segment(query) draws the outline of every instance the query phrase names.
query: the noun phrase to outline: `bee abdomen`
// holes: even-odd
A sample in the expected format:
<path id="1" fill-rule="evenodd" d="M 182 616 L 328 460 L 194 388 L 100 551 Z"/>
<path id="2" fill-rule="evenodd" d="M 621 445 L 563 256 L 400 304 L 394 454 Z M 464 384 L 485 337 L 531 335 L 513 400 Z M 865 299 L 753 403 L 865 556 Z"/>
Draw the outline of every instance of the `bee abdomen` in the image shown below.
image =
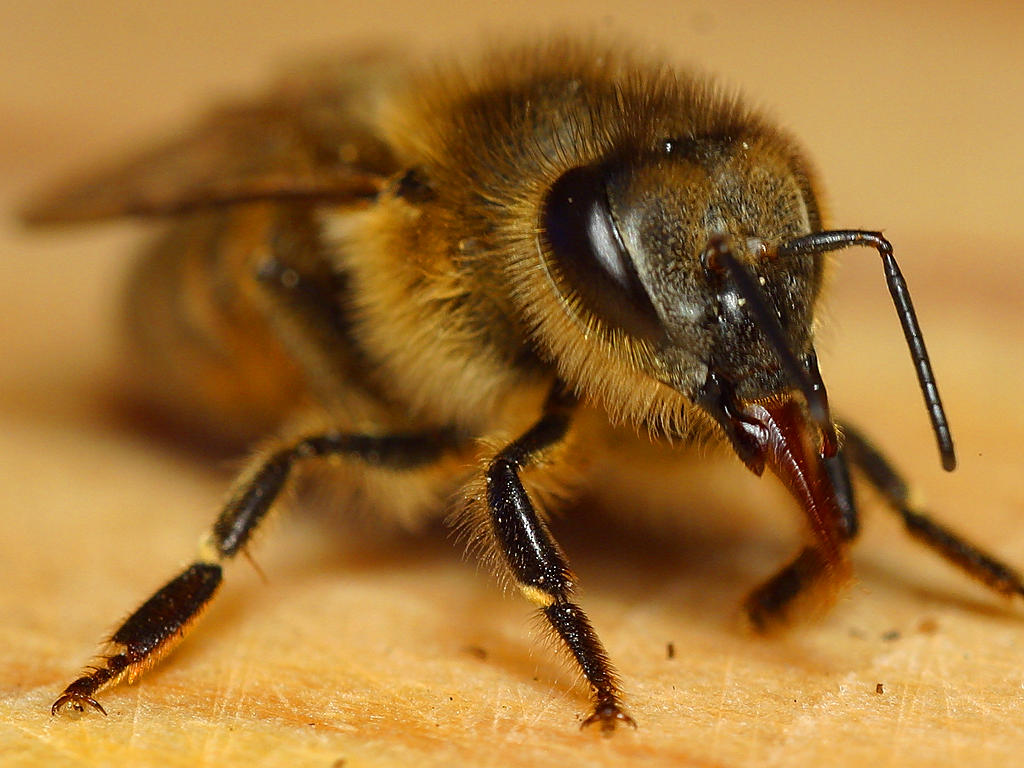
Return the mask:
<path id="1" fill-rule="evenodd" d="M 242 445 L 271 431 L 302 401 L 304 390 L 301 373 L 264 318 L 251 265 L 265 242 L 271 213 L 262 204 L 196 213 L 176 222 L 144 254 L 128 280 L 126 308 L 127 370 L 133 404 L 141 406 L 146 415 L 189 434 L 230 446 Z"/>

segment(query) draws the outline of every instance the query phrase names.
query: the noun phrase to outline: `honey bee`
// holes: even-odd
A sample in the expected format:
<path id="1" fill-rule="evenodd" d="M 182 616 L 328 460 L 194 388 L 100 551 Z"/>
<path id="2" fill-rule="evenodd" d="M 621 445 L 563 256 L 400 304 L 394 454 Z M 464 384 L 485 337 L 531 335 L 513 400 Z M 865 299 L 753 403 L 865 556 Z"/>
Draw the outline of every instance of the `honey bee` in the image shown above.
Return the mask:
<path id="1" fill-rule="evenodd" d="M 947 470 L 956 465 L 953 443 L 909 294 L 888 242 L 879 232 L 826 228 L 816 177 L 798 144 L 772 122 L 704 77 L 605 44 L 565 39 L 489 51 L 475 62 L 419 67 L 392 60 L 328 62 L 288 75 L 262 99 L 219 108 L 183 137 L 118 167 L 73 181 L 26 207 L 25 220 L 39 225 L 134 215 L 162 219 L 168 228 L 145 253 L 130 282 L 127 306 L 134 388 L 159 412 L 210 439 L 256 448 L 191 564 L 142 604 L 110 637 L 100 659 L 63 690 L 51 711 L 98 709 L 97 692 L 140 676 L 186 636 L 221 586 L 223 566 L 246 548 L 284 489 L 309 467 L 329 464 L 376 515 L 408 522 L 447 513 L 476 549 L 537 609 L 589 686 L 590 709 L 582 725 L 633 726 L 613 664 L 575 594 L 576 579 L 548 524 L 550 513 L 593 483 L 594 457 L 627 453 L 640 444 L 724 446 L 758 476 L 767 468 L 780 479 L 806 516 L 809 537 L 794 559 L 748 597 L 745 608 L 755 629 L 783 623 L 805 605 L 829 605 L 851 576 L 849 549 L 859 527 L 849 468 L 878 490 L 912 535 L 999 593 L 1024 594 L 1021 576 L 915 508 L 900 473 L 857 429 L 832 419 L 815 352 L 816 316 L 829 253 L 855 245 L 879 251 Z"/>

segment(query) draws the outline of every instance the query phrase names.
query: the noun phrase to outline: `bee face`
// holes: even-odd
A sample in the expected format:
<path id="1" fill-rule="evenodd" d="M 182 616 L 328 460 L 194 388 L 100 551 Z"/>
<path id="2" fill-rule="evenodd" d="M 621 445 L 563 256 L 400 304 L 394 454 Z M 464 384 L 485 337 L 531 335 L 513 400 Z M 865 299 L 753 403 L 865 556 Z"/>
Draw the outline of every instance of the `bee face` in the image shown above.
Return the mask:
<path id="1" fill-rule="evenodd" d="M 740 293 L 708 252 L 710 242 L 722 242 L 755 273 L 761 291 L 779 318 L 790 350 L 803 357 L 811 350 L 814 306 L 821 286 L 822 259 L 805 255 L 779 260 L 774 247 L 821 225 L 807 175 L 799 168 L 787 144 L 773 136 L 738 136 L 669 138 L 655 150 L 570 169 L 553 184 L 544 202 L 542 218 L 546 253 L 565 283 L 559 289 L 579 297 L 579 301 L 565 303 L 650 350 L 643 358 L 648 375 L 695 401 L 710 369 L 730 381 L 737 396 L 753 400 L 783 391 L 788 383 L 775 351 L 766 341 Z"/>

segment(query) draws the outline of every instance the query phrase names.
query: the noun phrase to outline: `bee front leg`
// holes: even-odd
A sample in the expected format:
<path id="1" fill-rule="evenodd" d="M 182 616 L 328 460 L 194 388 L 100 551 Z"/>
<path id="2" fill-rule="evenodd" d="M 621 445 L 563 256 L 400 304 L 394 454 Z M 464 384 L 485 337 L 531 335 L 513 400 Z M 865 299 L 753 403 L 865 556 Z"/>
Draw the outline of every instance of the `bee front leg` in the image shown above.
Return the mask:
<path id="1" fill-rule="evenodd" d="M 1024 595 L 1024 581 L 1018 571 L 989 554 L 960 535 L 933 520 L 911 504 L 909 486 L 884 455 L 859 432 L 848 425 L 843 425 L 846 449 L 853 464 L 882 495 L 891 508 L 900 515 L 909 534 L 931 548 L 943 557 L 995 591 L 1007 596 Z"/>
<path id="2" fill-rule="evenodd" d="M 591 688 L 595 708 L 581 726 L 599 724 L 603 731 L 611 731 L 618 723 L 635 724 L 622 707 L 618 680 L 601 642 L 584 612 L 572 599 L 574 588 L 573 577 L 566 557 L 535 509 L 520 479 L 520 471 L 542 460 L 546 450 L 561 442 L 568 430 L 575 399 L 559 383 L 549 396 L 542 417 L 526 432 L 499 452 L 489 463 L 485 477 L 489 527 L 485 534 L 495 542 L 501 557 L 523 595 L 537 607 L 571 654 Z"/>
<path id="3" fill-rule="evenodd" d="M 378 436 L 330 433 L 305 437 L 254 459 L 236 482 L 233 492 L 202 544 L 198 559 L 160 589 L 122 623 L 106 643 L 98 662 L 65 688 L 50 710 L 55 715 L 66 708 L 80 713 L 88 706 L 107 714 L 94 696 L 100 690 L 124 681 L 132 682 L 174 648 L 186 635 L 211 601 L 222 580 L 222 565 L 243 550 L 254 532 L 267 515 L 296 466 L 309 460 L 333 456 L 341 456 L 392 469 L 413 469 L 436 461 L 457 443 L 450 432 L 429 432 Z"/>

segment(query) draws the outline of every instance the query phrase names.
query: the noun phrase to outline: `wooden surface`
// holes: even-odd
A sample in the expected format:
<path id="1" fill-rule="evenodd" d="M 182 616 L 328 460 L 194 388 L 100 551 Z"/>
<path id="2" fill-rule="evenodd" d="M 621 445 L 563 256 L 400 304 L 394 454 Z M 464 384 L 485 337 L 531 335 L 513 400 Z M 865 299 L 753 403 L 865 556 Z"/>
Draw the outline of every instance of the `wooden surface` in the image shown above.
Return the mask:
<path id="1" fill-rule="evenodd" d="M 587 701 L 556 657 L 535 640 L 528 606 L 500 592 L 441 530 L 390 540 L 351 533 L 325 511 L 293 510 L 264 537 L 256 553 L 267 584 L 243 561 L 232 567 L 221 598 L 192 638 L 143 683 L 104 695 L 109 718 L 51 719 L 47 707 L 114 622 L 190 557 L 230 478 L 230 467 L 113 424 L 102 405 L 111 366 L 118 285 L 143 228 L 129 225 L 30 236 L 5 217 L 0 225 L 0 567 L 0 752 L 4 765 L 315 766 L 467 765 L 976 766 L 1013 764 L 1024 749 L 1024 609 L 992 597 L 905 538 L 895 520 L 863 493 L 865 529 L 855 556 L 859 582 L 825 620 L 768 641 L 740 630 L 737 604 L 792 551 L 796 514 L 779 490 L 731 465 L 664 479 L 664 498 L 678 500 L 678 513 L 662 522 L 597 520 L 580 512 L 557 527 L 585 588 L 583 599 L 620 669 L 639 730 L 604 739 L 576 728 Z M 623 31 L 715 71 L 774 109 L 806 142 L 827 181 L 836 225 L 886 228 L 911 282 L 958 441 L 961 469 L 942 474 L 876 258 L 868 251 L 845 254 L 836 277 L 821 363 L 835 406 L 874 434 L 916 480 L 934 512 L 1016 564 L 1024 564 L 1022 353 L 1024 114 L 1023 12 L 959 4 L 846 4 L 842 10 L 780 2 L 763 11 L 736 3 L 593 3 L 549 3 L 537 17 L 541 25 Z M 389 33 L 365 3 L 311 2 L 274 5 L 176 3 L 171 11 L 105 0 L 73 20 L 62 2 L 8 2 L 0 10 L 0 210 L 6 211 L 41 178 L 181 120 L 214 94 L 253 84 L 283 54 L 375 39 L 442 49 L 481 32 L 521 27 L 511 4 L 389 3 L 399 21 Z"/>

